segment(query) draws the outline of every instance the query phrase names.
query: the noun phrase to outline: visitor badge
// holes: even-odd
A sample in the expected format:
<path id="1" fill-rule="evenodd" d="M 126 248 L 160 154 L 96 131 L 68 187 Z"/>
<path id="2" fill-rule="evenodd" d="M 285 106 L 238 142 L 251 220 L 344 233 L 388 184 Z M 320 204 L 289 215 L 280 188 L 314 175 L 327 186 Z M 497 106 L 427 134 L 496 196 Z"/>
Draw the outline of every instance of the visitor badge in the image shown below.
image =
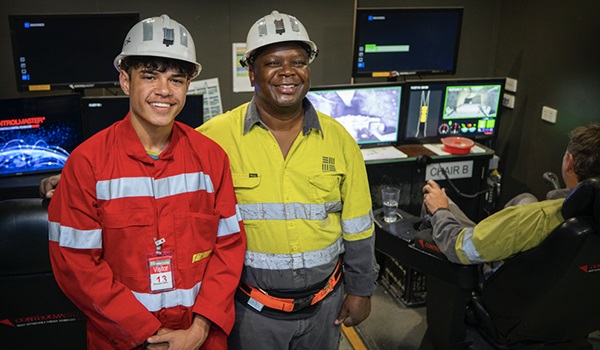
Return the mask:
<path id="1" fill-rule="evenodd" d="M 161 254 L 153 254 L 148 257 L 149 279 L 151 292 L 161 292 L 171 290 L 175 288 L 173 276 L 173 269 L 172 256 L 169 251 Z"/>

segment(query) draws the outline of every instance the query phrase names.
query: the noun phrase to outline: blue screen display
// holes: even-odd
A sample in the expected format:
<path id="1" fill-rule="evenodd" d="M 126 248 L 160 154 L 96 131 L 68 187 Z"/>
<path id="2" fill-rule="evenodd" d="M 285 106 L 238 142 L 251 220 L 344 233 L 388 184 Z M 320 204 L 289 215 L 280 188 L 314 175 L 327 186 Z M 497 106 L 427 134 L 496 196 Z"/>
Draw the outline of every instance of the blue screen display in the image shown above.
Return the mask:
<path id="1" fill-rule="evenodd" d="M 0 176 L 10 176 L 41 172 L 59 171 L 63 167 L 71 151 L 83 141 L 81 105 L 79 94 L 70 95 L 61 95 L 0 100 Z"/>

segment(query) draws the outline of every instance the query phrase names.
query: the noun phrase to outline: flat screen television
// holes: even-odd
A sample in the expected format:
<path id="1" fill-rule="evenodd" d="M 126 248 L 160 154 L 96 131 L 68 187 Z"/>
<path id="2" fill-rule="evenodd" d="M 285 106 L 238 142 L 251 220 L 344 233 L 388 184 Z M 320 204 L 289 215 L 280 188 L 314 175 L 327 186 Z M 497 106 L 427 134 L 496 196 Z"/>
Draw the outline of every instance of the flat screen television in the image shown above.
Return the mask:
<path id="1" fill-rule="evenodd" d="M 8 15 L 17 88 L 20 91 L 44 91 L 58 89 L 69 89 L 76 90 L 97 87 L 119 87 L 118 74 L 113 65 L 113 60 L 121 51 L 123 41 L 131 27 L 139 21 L 139 13 L 93 13 L 89 14 L 44 14 Z"/>
<path id="2" fill-rule="evenodd" d="M 446 8 L 357 8 L 355 16 L 352 77 L 392 77 L 410 75 L 452 74 L 456 71 L 463 13 L 463 8 L 457 7 Z"/>
<path id="3" fill-rule="evenodd" d="M 399 82 L 394 84 L 361 84 L 314 87 L 308 92 L 307 97 L 316 109 L 332 117 L 342 124 L 355 140 L 361 148 L 379 146 L 394 145 L 397 141 L 401 116 L 400 112 L 402 93 L 402 86 Z"/>
<path id="4" fill-rule="evenodd" d="M 129 110 L 129 96 L 101 96 L 99 97 L 83 97 L 82 100 L 85 139 L 106 128 L 125 117 Z M 185 104 L 179 115 L 175 119 L 195 128 L 201 125 L 203 121 L 203 95 L 200 94 L 196 95 L 187 95 Z"/>
<path id="5" fill-rule="evenodd" d="M 403 124 L 402 143 L 421 143 L 438 142 L 442 138 L 448 136 L 460 136 L 479 141 L 485 141 L 493 139 L 497 130 L 501 109 L 501 102 L 504 91 L 505 78 L 488 78 L 484 79 L 442 80 L 421 80 L 417 82 L 407 82 L 405 87 L 404 106 L 405 123 Z"/>
<path id="6" fill-rule="evenodd" d="M 83 141 L 83 135 L 81 105 L 81 99 L 79 94 L 40 96 L 0 100 L 0 176 L 13 176 L 36 173 L 58 171 L 62 168 L 73 149 Z"/>

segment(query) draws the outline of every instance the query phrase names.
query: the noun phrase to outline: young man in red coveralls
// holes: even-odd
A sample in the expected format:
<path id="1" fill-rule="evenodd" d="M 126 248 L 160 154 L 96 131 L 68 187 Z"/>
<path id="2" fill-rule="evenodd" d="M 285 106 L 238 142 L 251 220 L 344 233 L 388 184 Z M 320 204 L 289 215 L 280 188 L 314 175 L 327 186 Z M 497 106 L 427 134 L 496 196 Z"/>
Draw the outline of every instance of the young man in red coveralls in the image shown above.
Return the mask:
<path id="1" fill-rule="evenodd" d="M 49 206 L 50 256 L 56 280 L 65 293 L 87 316 L 88 349 L 127 349 L 145 347 L 149 349 L 227 349 L 227 335 L 235 322 L 233 298 L 240 277 L 246 246 L 246 240 L 233 188 L 228 158 L 220 146 L 193 129 L 175 121 L 185 102 L 189 82 L 198 75 L 201 67 L 196 61 L 194 42 L 186 29 L 166 15 L 144 20 L 132 27 L 124 42 L 123 51 L 114 59 L 123 91 L 130 96 L 130 111 L 124 119 L 92 137 L 72 152 L 62 172 L 62 178 Z"/>

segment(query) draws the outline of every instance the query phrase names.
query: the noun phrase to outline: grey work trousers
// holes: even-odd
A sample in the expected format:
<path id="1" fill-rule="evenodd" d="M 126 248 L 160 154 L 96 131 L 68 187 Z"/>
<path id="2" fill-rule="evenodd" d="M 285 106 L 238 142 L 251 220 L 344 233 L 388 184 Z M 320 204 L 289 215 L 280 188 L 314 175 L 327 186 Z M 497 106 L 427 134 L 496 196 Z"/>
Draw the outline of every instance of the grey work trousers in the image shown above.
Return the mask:
<path id="1" fill-rule="evenodd" d="M 341 326 L 333 324 L 344 300 L 344 287 L 337 289 L 319 303 L 319 308 L 307 318 L 295 320 L 284 320 L 274 319 L 249 309 L 235 300 L 236 321 L 228 340 L 229 350 L 338 350 L 341 338 Z"/>

